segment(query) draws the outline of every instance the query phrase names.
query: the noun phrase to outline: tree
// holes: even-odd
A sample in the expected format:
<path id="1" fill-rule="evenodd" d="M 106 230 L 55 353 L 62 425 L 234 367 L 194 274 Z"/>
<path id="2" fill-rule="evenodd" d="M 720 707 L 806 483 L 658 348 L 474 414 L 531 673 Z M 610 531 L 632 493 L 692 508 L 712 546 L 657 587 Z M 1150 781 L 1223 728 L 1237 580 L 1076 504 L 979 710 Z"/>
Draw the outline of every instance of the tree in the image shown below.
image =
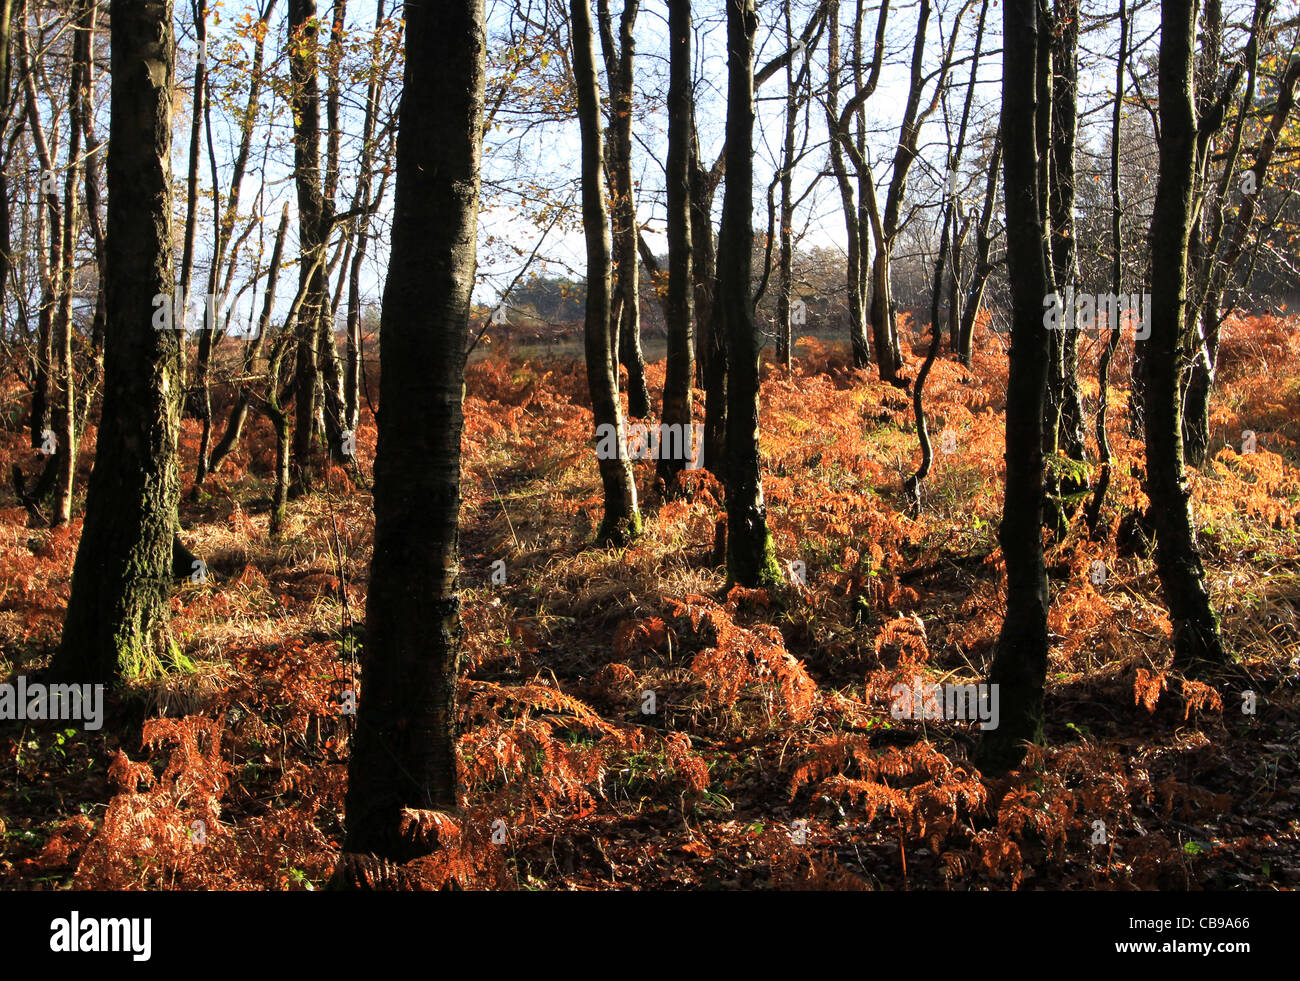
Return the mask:
<path id="1" fill-rule="evenodd" d="M 458 534 L 464 357 L 476 258 L 486 38 L 482 0 L 409 0 L 406 4 L 406 54 L 397 146 L 397 172 L 390 261 L 382 303 L 379 349 L 384 382 L 375 467 L 375 542 L 366 612 L 366 633 L 355 741 L 349 768 L 345 851 L 399 860 L 412 856 L 399 828 L 401 809 L 452 810 L 457 806 L 458 779 L 455 746 L 455 692 L 461 628 L 458 582 Z"/>
<path id="2" fill-rule="evenodd" d="M 611 306 L 611 323 L 617 337 L 617 359 L 628 369 L 628 415 L 643 418 L 650 414 L 650 399 L 645 379 L 645 366 L 641 348 L 637 248 L 638 230 L 631 157 L 635 42 L 632 34 L 640 0 L 624 0 L 617 42 L 614 36 L 608 0 L 598 0 L 597 6 L 601 43 L 610 93 L 607 150 L 608 177 L 612 196 L 612 261 L 616 278 Z"/>
<path id="3" fill-rule="evenodd" d="M 665 425 L 683 426 L 682 446 L 688 448 L 693 437 L 692 422 L 693 336 L 694 302 L 691 272 L 693 257 L 690 205 L 690 157 L 691 15 L 690 0 L 669 0 L 670 75 L 668 99 L 669 125 L 666 179 L 668 255 L 668 283 L 665 316 L 668 342 L 662 416 Z M 663 481 L 665 493 L 675 493 L 678 475 L 685 466 L 686 460 L 663 454 L 657 465 L 658 476 Z"/>
<path id="4" fill-rule="evenodd" d="M 730 454 L 727 449 L 728 418 L 728 383 L 727 344 L 721 319 L 715 309 L 717 270 L 713 233 L 712 212 L 714 196 L 730 159 L 726 147 L 707 170 L 701 160 L 692 100 L 691 211 L 697 330 L 697 362 L 706 400 L 704 466 L 724 483 Z M 797 41 L 753 74 L 751 61 L 751 91 L 755 91 L 766 81 L 787 65 L 796 54 L 807 49 L 812 38 L 822 27 L 830 0 L 820 0 Z"/>
<path id="5" fill-rule="evenodd" d="M 1043 690 L 1048 660 L 1048 585 L 1040 530 L 1043 505 L 1043 409 L 1048 367 L 1048 337 L 1042 321 L 1043 301 L 1048 292 L 1045 231 L 1040 206 L 1037 120 L 1039 93 L 1023 80 L 1036 77 L 1040 54 L 1037 0 L 1004 0 L 1002 123 L 1008 274 L 1011 291 L 1012 315 L 1006 418 L 1006 472 L 1003 514 L 998 536 L 1007 567 L 1007 611 L 997 642 L 988 682 L 999 686 L 1002 707 L 999 726 L 984 733 L 976 756 L 982 771 L 999 772 L 1017 767 L 1024 758 L 1027 743 L 1042 741 Z"/>
<path id="6" fill-rule="evenodd" d="M 1079 277 L 1075 224 L 1076 193 L 1075 162 L 1078 108 L 1078 54 L 1079 32 L 1077 0 L 1056 0 L 1051 55 L 1050 148 L 1048 152 L 1048 219 L 1052 284 L 1066 296 L 1072 296 Z M 1059 328 L 1049 332 L 1049 378 L 1045 407 L 1044 452 L 1052 462 L 1045 491 L 1045 522 L 1059 535 L 1063 535 L 1074 508 L 1070 502 L 1087 489 L 1085 484 L 1056 464 L 1061 457 L 1080 462 L 1086 459 L 1082 407 L 1078 381 L 1078 329 L 1073 303 L 1066 305 Z"/>
<path id="7" fill-rule="evenodd" d="M 1292 60 L 1284 71 L 1270 117 L 1250 166 L 1238 178 L 1237 167 L 1243 144 L 1243 129 L 1253 107 L 1259 67 L 1260 40 L 1267 30 L 1274 7 L 1270 0 L 1257 0 L 1250 35 L 1244 54 L 1247 78 L 1245 91 L 1225 153 L 1217 185 L 1200 205 L 1201 220 L 1193 230 L 1193 260 L 1189 291 L 1187 331 L 1192 341 L 1191 366 L 1184 379 L 1182 431 L 1187 462 L 1196 467 L 1206 462 L 1210 438 L 1210 397 L 1213 386 L 1221 325 L 1228 311 L 1221 307 L 1225 290 L 1247 248 L 1248 233 L 1257 216 L 1258 190 L 1264 186 L 1287 120 L 1294 107 L 1297 87 L 1300 82 L 1300 60 Z M 1201 122 L 1197 153 L 1205 165 L 1213 150 L 1212 136 L 1217 132 L 1231 88 L 1225 83 L 1223 93 L 1208 102 L 1211 124 Z M 1208 29 L 1202 49 L 1216 50 L 1221 39 L 1218 3 L 1207 6 Z M 1225 229 L 1226 203 L 1234 191 L 1244 189 L 1230 236 Z M 1205 75 L 1218 61 L 1207 56 Z M 1227 80 L 1235 89 L 1236 71 Z M 1255 188 L 1255 193 L 1245 193 L 1244 188 Z"/>
<path id="8" fill-rule="evenodd" d="M 971 272 L 971 277 L 962 306 L 957 333 L 950 341 L 961 363 L 968 368 L 971 364 L 975 323 L 982 304 L 984 292 L 994 265 L 989 259 L 993 238 L 990 231 L 997 201 L 998 175 L 1001 168 L 1002 149 L 1001 130 L 994 136 L 991 151 L 988 158 L 986 187 L 979 220 L 976 226 L 975 254 Z"/>
<path id="9" fill-rule="evenodd" d="M 300 273 L 307 288 L 306 298 L 299 313 L 295 374 L 295 413 L 292 452 L 293 480 L 296 490 L 309 490 L 312 484 L 312 437 L 321 400 L 318 360 L 321 309 L 327 298 L 324 264 L 316 261 L 325 248 L 328 222 L 321 182 L 319 151 L 319 89 L 316 70 L 316 53 L 318 22 L 315 0 L 290 0 L 288 22 L 294 141 L 294 176 L 297 190 L 301 257 Z"/>
<path id="10" fill-rule="evenodd" d="M 892 290 L 891 271 L 894 249 L 901 226 L 903 204 L 909 171 L 919 152 L 918 146 L 922 126 L 935 109 L 946 84 L 947 75 L 953 62 L 953 46 L 959 33 L 960 21 L 973 0 L 967 0 L 959 12 L 938 72 L 933 97 L 927 106 L 922 109 L 921 100 L 928 79 L 924 72 L 925 43 L 931 7 L 930 0 L 921 0 L 911 62 L 908 92 L 883 209 L 877 217 L 874 192 L 868 199 L 873 225 L 879 229 L 879 237 L 871 268 L 872 291 L 870 309 L 876 360 L 880 379 L 894 382 L 902 365 Z"/>
<path id="11" fill-rule="evenodd" d="M 0 0 L 0 132 L 7 131 L 12 111 L 11 86 L 11 66 L 12 20 L 15 0 Z M 11 232 L 11 214 L 8 197 L 9 188 L 6 165 L 11 153 L 0 146 L 0 296 L 4 295 L 6 285 L 13 263 Z M 3 305 L 0 303 L 0 317 L 3 317 Z"/>
<path id="12" fill-rule="evenodd" d="M 773 585 L 781 579 L 768 526 L 761 482 L 759 446 L 759 362 L 761 346 L 754 317 L 751 289 L 753 180 L 752 147 L 754 116 L 752 60 L 757 17 L 754 0 L 727 0 L 728 80 L 726 155 L 726 185 L 719 238 L 717 312 L 726 339 L 728 368 L 726 501 L 728 524 L 727 568 L 730 581 L 748 587 Z"/>
<path id="13" fill-rule="evenodd" d="M 841 114 L 838 105 L 840 65 L 839 52 L 839 0 L 830 0 L 828 7 L 829 30 L 828 47 L 828 77 L 826 103 L 827 126 L 831 133 L 830 159 L 840 196 L 847 234 L 846 273 L 850 343 L 855 367 L 865 367 L 869 363 L 870 353 L 865 324 L 866 310 L 865 270 L 869 267 L 870 231 L 861 217 L 866 201 L 856 201 L 844 156 L 846 151 L 853 156 L 863 198 L 874 197 L 874 178 L 861 155 L 861 148 L 850 136 L 849 123 L 876 88 L 881 72 L 889 2 L 884 0 L 879 11 L 871 76 L 866 85 L 858 84 L 856 92 Z M 863 6 L 862 0 L 858 0 L 856 24 L 860 24 Z"/>
<path id="14" fill-rule="evenodd" d="M 597 443 L 597 456 L 604 492 L 604 516 L 596 537 L 599 542 L 624 543 L 640 533 L 641 523 L 631 462 L 627 454 L 624 422 L 618 398 L 616 360 L 611 327 L 611 236 L 604 193 L 604 158 L 590 14 L 586 0 L 571 0 L 571 39 L 582 145 L 582 206 L 587 255 L 587 290 L 584 335 L 586 364 Z"/>
<path id="15" fill-rule="evenodd" d="M 1125 0 L 1118 0 L 1119 35 L 1110 137 L 1110 199 L 1111 293 L 1116 296 L 1122 296 L 1123 280 L 1123 207 L 1120 178 L 1120 139 L 1125 87 L 1124 79 L 1129 39 L 1129 14 Z M 1101 472 L 1086 514 L 1090 535 L 1097 534 L 1101 512 L 1112 477 L 1112 456 L 1107 425 L 1110 389 L 1110 365 L 1120 340 L 1120 323 L 1107 323 L 1108 339 L 1099 358 L 1097 371 L 1099 386 L 1096 422 L 1096 434 Z"/>
<path id="16" fill-rule="evenodd" d="M 82 682 L 106 682 L 156 672 L 169 646 L 169 581 L 179 488 L 177 449 L 183 371 L 179 332 L 155 329 L 156 297 L 170 303 L 175 287 L 172 256 L 171 121 L 175 56 L 171 0 L 143 0 L 115 6 L 111 20 L 111 122 L 107 169 L 107 235 L 114 244 L 108 255 L 104 398 L 94 465 L 89 481 L 84 526 L 76 558 L 62 642 L 51 666 L 52 676 Z"/>
<path id="17" fill-rule="evenodd" d="M 944 203 L 941 208 L 941 230 L 931 293 L 931 318 L 932 338 L 930 347 L 919 371 L 913 389 L 913 409 L 922 456 L 920 467 L 904 482 L 904 491 L 917 511 L 920 507 L 920 485 L 928 475 L 934 459 L 923 404 L 924 385 L 941 348 L 943 334 L 939 314 L 945 269 L 951 241 L 952 263 L 952 285 L 950 293 L 950 323 L 955 323 L 960 254 L 965 232 L 957 230 L 960 219 L 960 199 L 956 197 L 955 183 L 965 143 L 976 83 L 986 21 L 988 2 L 983 0 L 976 29 L 971 67 L 962 114 L 955 143 L 949 129 Z M 944 113 L 947 120 L 946 103 Z"/>
<path id="18" fill-rule="evenodd" d="M 58 447 L 52 522 L 61 524 L 70 520 L 75 485 L 78 442 L 73 355 L 73 301 L 78 231 L 82 139 L 84 135 L 83 112 L 86 107 L 84 92 L 89 88 L 91 37 L 94 27 L 96 3 L 92 0 L 76 0 L 72 9 L 74 35 L 68 94 L 68 163 L 65 171 L 59 299 L 55 321 L 55 348 L 58 362 L 59 396 L 54 418 Z"/>
<path id="19" fill-rule="evenodd" d="M 1188 284 L 1187 269 L 1196 156 L 1197 129 L 1193 74 L 1196 0 L 1162 0 L 1159 66 L 1159 173 L 1151 236 L 1151 330 L 1147 345 L 1144 401 L 1146 429 L 1146 491 L 1151 503 L 1148 514 L 1156 530 L 1156 565 L 1174 629 L 1174 664 L 1186 670 L 1201 662 L 1223 662 L 1228 658 L 1220 637 L 1218 619 L 1211 605 L 1191 518 L 1189 489 L 1185 481 L 1181 415 L 1181 353 Z"/>
<path id="20" fill-rule="evenodd" d="M 239 120 L 240 140 L 231 173 L 225 207 L 221 207 L 218 189 L 219 179 L 211 144 L 209 148 L 212 171 L 215 242 L 208 279 L 208 295 L 217 296 L 222 269 L 231 241 L 238 212 L 242 184 L 252 150 L 254 130 L 259 114 L 266 38 L 269 32 L 269 20 L 278 0 L 264 0 L 256 22 L 252 25 L 253 51 L 248 70 L 248 92 L 245 110 Z M 217 331 L 205 330 L 200 338 L 197 363 L 200 414 L 203 424 L 196 467 L 196 484 L 201 484 L 210 472 L 215 472 L 239 440 L 248 404 L 246 386 L 242 385 L 222 438 L 209 454 L 212 431 L 212 417 L 208 376 L 208 366 L 215 344 L 221 335 Z M 245 358 L 246 374 L 251 371 L 262 342 L 260 332 L 253 344 L 252 359 Z M 204 110 L 210 120 L 211 99 L 207 99 Z M 203 14 L 201 3 L 196 10 L 196 19 Z M 231 262 L 226 273 L 233 272 L 235 263 Z M 283 247 L 281 235 L 276 244 Z M 278 272 L 278 257 L 273 264 Z"/>

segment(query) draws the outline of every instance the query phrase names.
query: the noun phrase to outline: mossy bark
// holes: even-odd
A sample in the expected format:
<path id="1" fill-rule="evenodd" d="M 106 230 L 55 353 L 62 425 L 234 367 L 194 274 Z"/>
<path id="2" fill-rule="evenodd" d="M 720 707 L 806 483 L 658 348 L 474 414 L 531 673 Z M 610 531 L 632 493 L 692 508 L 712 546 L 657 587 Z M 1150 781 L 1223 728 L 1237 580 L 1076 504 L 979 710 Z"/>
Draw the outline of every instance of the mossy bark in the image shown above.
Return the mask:
<path id="1" fill-rule="evenodd" d="M 1187 670 L 1201 662 L 1223 662 L 1228 659 L 1219 634 L 1219 621 L 1211 605 L 1190 514 L 1190 491 L 1185 480 L 1181 421 L 1180 378 L 1188 281 L 1187 262 L 1192 216 L 1197 127 L 1193 93 L 1193 56 L 1196 27 L 1196 0 L 1163 0 L 1159 68 L 1159 113 L 1161 125 L 1159 177 L 1152 224 L 1152 308 L 1145 383 L 1147 493 L 1151 503 L 1149 514 L 1156 528 L 1156 565 L 1174 629 L 1175 666 Z"/>
<path id="2" fill-rule="evenodd" d="M 177 446 L 184 376 L 179 331 L 154 329 L 155 296 L 171 297 L 175 285 L 172 259 L 171 168 L 171 119 L 175 56 L 171 3 L 166 0 L 141 0 L 115 6 L 111 20 L 111 127 L 107 161 L 107 234 L 114 247 L 108 252 L 103 410 L 62 641 L 50 670 L 56 678 L 83 683 L 103 683 L 157 672 L 169 656 L 170 578 L 179 486 Z"/>

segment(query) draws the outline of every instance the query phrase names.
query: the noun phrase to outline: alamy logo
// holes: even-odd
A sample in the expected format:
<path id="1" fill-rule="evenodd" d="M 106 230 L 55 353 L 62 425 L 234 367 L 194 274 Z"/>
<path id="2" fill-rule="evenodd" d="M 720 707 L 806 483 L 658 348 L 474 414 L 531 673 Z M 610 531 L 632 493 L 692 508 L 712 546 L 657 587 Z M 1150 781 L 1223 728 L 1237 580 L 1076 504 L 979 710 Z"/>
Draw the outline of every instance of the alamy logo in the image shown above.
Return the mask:
<path id="1" fill-rule="evenodd" d="M 913 684 L 899 683 L 891 688 L 891 716 L 896 719 L 913 719 L 963 721 L 979 721 L 981 730 L 997 729 L 999 721 L 999 686 L 995 684 L 941 684 L 924 682 L 919 677 L 913 679 Z"/>
<path id="2" fill-rule="evenodd" d="M 250 308 L 241 312 L 236 309 L 235 300 L 219 294 L 188 294 L 183 290 L 179 290 L 172 296 L 156 294 L 152 302 L 154 308 L 152 323 L 154 330 L 167 331 L 178 329 L 215 331 L 220 330 L 228 336 L 255 340 L 258 328 Z"/>
<path id="3" fill-rule="evenodd" d="M 636 423 L 628 427 L 626 442 L 628 456 L 632 459 L 685 460 L 687 470 L 697 470 L 702 467 L 704 427 L 701 423 L 685 424 L 669 423 L 647 426 L 641 423 Z M 618 439 L 616 426 L 606 423 L 597 427 L 596 435 L 598 440 L 596 451 L 597 458 L 602 460 L 615 459 L 618 454 Z"/>
<path id="4" fill-rule="evenodd" d="M 94 731 L 101 729 L 103 719 L 103 697 L 104 685 L 80 685 L 28 683 L 25 675 L 18 675 L 15 684 L 0 684 L 0 720 L 39 720 L 62 721 L 74 720 L 83 722 L 85 730 Z"/>
<path id="5" fill-rule="evenodd" d="M 1128 309 L 1137 326 L 1136 339 L 1143 340 L 1149 338 L 1151 331 L 1151 294 L 1104 294 L 1076 293 L 1072 285 L 1062 294 L 1058 292 L 1049 294 L 1042 299 L 1044 307 L 1043 324 L 1048 330 L 1069 330 L 1117 329 L 1121 325 L 1123 312 Z"/>
<path id="6" fill-rule="evenodd" d="M 73 910 L 68 918 L 57 918 L 51 921 L 50 949 L 54 952 L 130 952 L 136 962 L 148 961 L 151 956 L 151 918 L 138 918 L 81 917 L 79 911 Z"/>

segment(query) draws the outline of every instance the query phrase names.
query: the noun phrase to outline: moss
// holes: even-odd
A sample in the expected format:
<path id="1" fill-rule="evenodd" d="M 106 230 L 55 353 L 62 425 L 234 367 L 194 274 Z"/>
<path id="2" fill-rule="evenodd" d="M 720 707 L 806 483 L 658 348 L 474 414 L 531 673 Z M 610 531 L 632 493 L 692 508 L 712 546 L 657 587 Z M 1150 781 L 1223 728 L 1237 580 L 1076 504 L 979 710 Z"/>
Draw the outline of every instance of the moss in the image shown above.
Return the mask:
<path id="1" fill-rule="evenodd" d="M 629 544 L 641 535 L 644 527 L 642 518 L 639 512 L 634 510 L 629 518 L 616 518 L 609 516 L 603 521 L 596 536 L 596 544 L 603 545 L 624 546 Z"/>
<path id="2" fill-rule="evenodd" d="M 753 578 L 745 575 L 746 570 L 741 568 L 733 551 L 734 537 L 728 536 L 728 560 L 727 564 L 728 578 L 727 582 L 728 588 L 738 583 L 749 588 L 762 588 L 772 590 L 783 586 L 785 581 L 778 561 L 772 536 L 770 530 L 765 530 L 764 539 Z"/>

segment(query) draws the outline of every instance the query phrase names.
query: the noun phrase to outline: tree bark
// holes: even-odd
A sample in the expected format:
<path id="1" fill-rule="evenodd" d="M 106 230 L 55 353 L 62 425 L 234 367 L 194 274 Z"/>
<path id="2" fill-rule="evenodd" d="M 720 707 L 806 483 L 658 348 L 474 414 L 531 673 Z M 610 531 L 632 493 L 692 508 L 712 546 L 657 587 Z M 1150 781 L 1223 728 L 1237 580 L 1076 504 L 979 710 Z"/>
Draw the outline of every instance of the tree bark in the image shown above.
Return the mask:
<path id="1" fill-rule="evenodd" d="M 831 141 L 830 153 L 832 169 L 840 195 L 847 240 L 845 277 L 849 334 L 854 367 L 863 369 L 871 361 L 865 323 L 865 298 L 861 269 L 864 264 L 863 245 L 867 230 L 863 225 L 845 161 L 842 141 L 846 138 L 847 122 L 842 126 L 838 115 L 840 59 L 839 0 L 830 0 L 828 7 L 829 32 L 828 43 L 828 75 L 826 104 L 827 124 L 836 138 Z M 888 2 L 882 6 L 882 17 L 887 17 Z"/>
<path id="2" fill-rule="evenodd" d="M 762 490 L 759 445 L 759 362 L 761 347 L 755 323 L 751 293 L 752 225 L 753 48 L 758 19 L 754 0 L 727 0 L 728 80 L 726 164 L 727 176 L 719 243 L 718 315 L 725 334 L 729 369 L 727 391 L 727 453 L 726 499 L 728 524 L 727 560 L 728 580 L 746 587 L 772 586 L 781 579 L 766 518 L 766 509 Z"/>
<path id="3" fill-rule="evenodd" d="M 1020 766 L 1028 744 L 1042 741 L 1043 689 L 1048 661 L 1048 587 L 1041 536 L 1043 468 L 1042 444 L 1043 408 L 1048 366 L 1048 342 L 1042 319 L 1042 302 L 1048 291 L 1043 215 L 1040 209 L 1036 87 L 1024 81 L 1036 77 L 1039 46 L 1036 0 L 1004 0 L 1002 123 L 1007 226 L 1008 278 L 1011 286 L 1012 318 L 1006 417 L 1006 483 L 999 539 L 1007 566 L 1007 612 L 995 649 L 989 682 L 998 685 L 1002 708 L 999 726 L 984 733 L 977 751 L 977 763 L 984 772 L 999 773 Z"/>
<path id="4" fill-rule="evenodd" d="M 391 256 L 381 315 L 380 352 L 384 390 L 375 467 L 375 547 L 367 605 L 366 636 L 355 744 L 349 768 L 345 850 L 401 861 L 421 852 L 398 832 L 401 808 L 453 810 L 458 806 L 455 696 L 461 629 L 458 584 L 458 532 L 464 357 L 475 268 L 486 40 L 482 0 L 406 0 L 406 54 L 397 151 L 397 178 Z"/>
<path id="5" fill-rule="evenodd" d="M 963 366 L 970 367 L 973 353 L 973 338 L 975 325 L 982 303 L 987 281 L 994 267 L 989 261 L 992 242 L 990 230 L 997 200 L 997 177 L 1001 168 L 1002 150 L 1002 140 L 1000 130 L 995 138 L 989 159 L 986 189 L 979 222 L 976 228 L 975 258 L 970 281 L 962 307 L 958 336 L 952 340 L 960 362 Z"/>
<path id="6" fill-rule="evenodd" d="M 1210 601 L 1190 513 L 1190 492 L 1184 477 L 1180 392 L 1182 338 L 1187 296 L 1187 267 L 1196 156 L 1197 125 L 1193 91 L 1193 55 L 1196 24 L 1196 0 L 1162 0 L 1159 64 L 1159 176 L 1151 229 L 1152 257 L 1152 307 L 1145 387 L 1147 491 L 1151 504 L 1149 515 L 1157 531 L 1156 564 L 1174 630 L 1174 665 L 1189 670 L 1201 662 L 1224 662 L 1228 659 L 1220 637 L 1218 620 Z"/>
<path id="7" fill-rule="evenodd" d="M 690 94 L 692 63 L 690 0 L 669 0 L 669 32 L 670 54 L 668 105 L 669 121 L 666 177 L 668 255 L 668 286 L 665 313 L 668 343 L 662 417 L 664 425 L 682 427 L 682 448 L 687 455 L 703 453 L 703 447 L 693 447 L 692 398 L 694 332 L 693 328 L 694 304 L 692 277 L 693 252 L 690 207 Z M 678 476 L 688 461 L 662 454 L 656 468 L 666 496 L 678 493 Z"/>
<path id="8" fill-rule="evenodd" d="M 604 493 L 604 516 L 596 537 L 600 543 L 626 543 L 642 531 L 633 471 L 627 452 L 625 426 L 618 397 L 616 361 L 611 328 L 611 236 L 605 197 L 604 157 L 589 0 L 571 0 L 571 38 L 582 144 L 582 191 L 584 228 L 587 253 L 587 288 L 584 339 L 587 371 L 597 444 L 597 455 Z"/>
<path id="9" fill-rule="evenodd" d="M 99 683 L 156 672 L 169 649 L 169 588 L 179 488 L 177 449 L 183 370 L 178 331 L 154 329 L 155 297 L 173 295 L 171 188 L 171 116 L 175 54 L 170 0 L 142 0 L 115 5 L 111 19 L 111 124 L 107 166 L 109 262 L 104 400 L 94 465 L 88 486 L 84 527 L 77 554 L 62 641 L 50 669 L 55 678 Z"/>
<path id="10" fill-rule="evenodd" d="M 628 371 L 628 403 L 630 416 L 644 418 L 650 414 L 650 399 L 645 379 L 645 365 L 641 349 L 637 246 L 637 222 L 631 161 L 633 92 L 635 44 L 632 34 L 640 0 L 624 0 L 617 42 L 614 36 L 608 0 L 597 0 L 601 44 L 610 91 L 610 123 L 607 133 L 607 168 L 612 197 L 612 258 L 615 279 L 612 306 L 612 325 L 617 334 L 618 359 Z"/>
<path id="11" fill-rule="evenodd" d="M 54 417 L 58 445 L 52 521 L 57 525 L 70 521 L 75 484 L 78 441 L 73 352 L 73 296 L 75 287 L 76 247 L 78 236 L 80 180 L 83 129 L 84 93 L 88 87 L 90 54 L 90 36 L 93 29 L 94 0 L 76 0 L 72 9 L 74 29 L 72 62 L 69 74 L 68 103 L 68 161 L 64 176 L 64 199 L 61 253 L 63 258 L 55 328 L 55 346 L 58 363 L 59 399 Z"/>
<path id="12" fill-rule="evenodd" d="M 289 0 L 289 28 L 291 95 L 294 130 L 294 175 L 297 191 L 301 256 L 301 276 L 306 277 L 307 293 L 298 317 L 294 393 L 295 405 L 291 468 L 292 487 L 299 492 L 310 491 L 313 481 L 313 435 L 322 396 L 318 359 L 321 311 L 326 292 L 324 264 L 316 262 L 318 253 L 325 248 L 326 219 L 320 172 L 319 89 L 317 74 L 317 10 L 315 0 Z"/>
<path id="13" fill-rule="evenodd" d="M 1120 147 L 1125 87 L 1124 76 L 1127 59 L 1129 35 L 1129 14 L 1125 0 L 1119 0 L 1119 47 L 1116 60 L 1115 93 L 1112 105 L 1110 170 L 1111 293 L 1118 297 L 1123 295 L 1122 261 L 1123 257 L 1123 215 L 1120 176 Z M 1108 337 L 1098 363 L 1099 388 L 1096 431 L 1101 472 L 1086 514 L 1090 536 L 1096 537 L 1100 526 L 1101 511 L 1112 479 L 1112 456 L 1108 436 L 1107 420 L 1110 394 L 1109 373 L 1111 361 L 1120 341 L 1121 322 L 1107 323 Z M 1116 310 L 1117 321 L 1122 317 Z"/>
<path id="14" fill-rule="evenodd" d="M 1051 48 L 1051 130 L 1048 196 L 1048 218 L 1053 282 L 1064 297 L 1071 297 L 1078 282 L 1078 262 L 1074 221 L 1075 199 L 1075 154 L 1077 131 L 1078 0 L 1055 0 L 1055 33 Z M 1060 329 L 1049 332 L 1049 381 L 1045 405 L 1044 452 L 1053 462 L 1059 456 L 1080 462 L 1086 458 L 1083 430 L 1083 413 L 1077 373 L 1079 336 L 1074 306 L 1071 302 L 1064 310 Z M 1078 495 L 1086 491 L 1086 484 L 1061 472 L 1055 465 L 1049 467 L 1045 496 L 1045 524 L 1058 537 L 1065 535 Z"/>

